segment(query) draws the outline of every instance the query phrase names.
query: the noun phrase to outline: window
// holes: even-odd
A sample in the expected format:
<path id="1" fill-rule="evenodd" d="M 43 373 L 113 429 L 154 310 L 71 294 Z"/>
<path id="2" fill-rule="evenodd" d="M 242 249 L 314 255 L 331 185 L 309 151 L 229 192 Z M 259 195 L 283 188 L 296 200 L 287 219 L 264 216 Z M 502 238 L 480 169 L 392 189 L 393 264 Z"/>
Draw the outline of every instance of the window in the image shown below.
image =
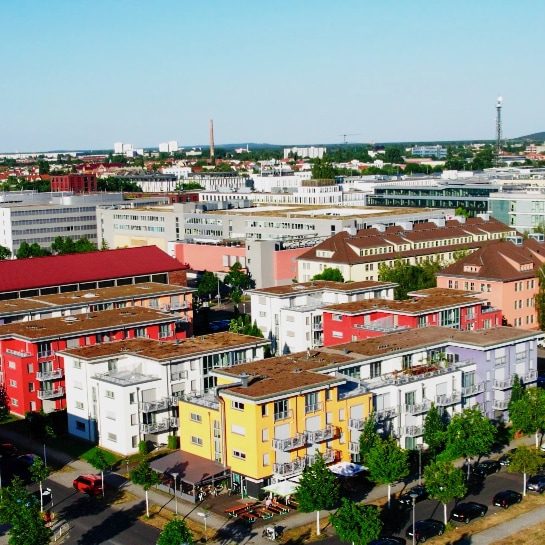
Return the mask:
<path id="1" fill-rule="evenodd" d="M 197 436 L 191 436 L 191 443 L 198 446 L 202 446 L 203 444 L 203 439 Z"/>
<path id="2" fill-rule="evenodd" d="M 168 324 L 160 324 L 159 333 L 159 337 L 161 338 L 165 338 L 170 336 L 170 325 Z"/>
<path id="3" fill-rule="evenodd" d="M 327 389 L 325 392 L 325 397 L 326 401 L 328 401 L 332 399 L 332 391 L 331 389 Z"/>
<path id="4" fill-rule="evenodd" d="M 17 381 L 13 379 L 10 379 L 9 381 L 9 385 L 12 387 L 17 387 Z"/>
<path id="5" fill-rule="evenodd" d="M 81 362 L 79 360 L 75 360 L 73 366 L 76 369 L 81 369 Z"/>
<path id="6" fill-rule="evenodd" d="M 131 441 L 132 448 L 136 448 L 138 443 L 138 437 L 139 436 L 136 435 L 132 436 Z"/>
<path id="7" fill-rule="evenodd" d="M 269 432 L 268 428 L 264 428 L 263 430 L 262 428 L 262 441 L 265 442 L 269 440 Z"/>
<path id="8" fill-rule="evenodd" d="M 320 407 L 318 400 L 318 392 L 312 392 L 305 395 L 305 413 L 312 413 L 318 411 Z"/>
<path id="9" fill-rule="evenodd" d="M 129 394 L 129 398 L 130 404 L 135 404 L 136 402 L 136 394 L 137 393 L 133 392 Z"/>
<path id="10" fill-rule="evenodd" d="M 117 360 L 115 359 L 110 359 L 112 360 L 108 360 L 108 372 L 117 372 L 118 368 L 117 367 Z"/>
<path id="11" fill-rule="evenodd" d="M 107 419 L 115 421 L 116 419 L 116 417 L 115 412 L 111 411 L 107 411 L 106 413 L 106 417 Z"/>
<path id="12" fill-rule="evenodd" d="M 83 402 L 79 401 L 76 401 L 75 404 L 75 408 L 81 410 L 85 409 L 84 408 L 84 406 Z"/>
<path id="13" fill-rule="evenodd" d="M 8 367 L 11 369 L 16 369 L 16 363 L 13 361 L 9 361 L 8 363 Z"/>
<path id="14" fill-rule="evenodd" d="M 372 362 L 370 365 L 370 378 L 375 378 L 381 376 L 381 362 Z"/>
<path id="15" fill-rule="evenodd" d="M 190 420 L 194 422 L 201 423 L 202 421 L 202 416 L 196 413 L 190 413 Z"/>
<path id="16" fill-rule="evenodd" d="M 115 397 L 114 392 L 110 390 L 106 390 L 105 393 L 105 397 L 111 399 L 115 399 Z"/>
<path id="17" fill-rule="evenodd" d="M 86 426 L 84 422 L 77 420 L 76 423 L 76 430 L 78 431 L 85 432 L 86 428 Z"/>
<path id="18" fill-rule="evenodd" d="M 236 401 L 232 401 L 231 404 L 232 408 L 234 409 L 243 411 L 244 409 L 244 403 Z"/>
<path id="19" fill-rule="evenodd" d="M 28 383 L 28 390 L 29 392 L 33 392 L 35 391 L 35 387 L 34 383 L 30 382 L 32 383 Z"/>
<path id="20" fill-rule="evenodd" d="M 34 368 L 33 364 L 28 364 L 27 369 L 29 374 L 33 374 L 34 372 Z"/>
<path id="21" fill-rule="evenodd" d="M 130 415 L 130 421 L 132 426 L 137 425 L 138 423 L 137 415 L 138 414 L 134 413 Z"/>
<path id="22" fill-rule="evenodd" d="M 18 405 L 18 400 L 14 398 L 11 398 L 11 404 L 12 406 L 17 407 Z"/>
<path id="23" fill-rule="evenodd" d="M 231 432 L 234 434 L 242 436 L 245 436 L 245 428 L 239 425 L 233 424 L 231 426 Z"/>
<path id="24" fill-rule="evenodd" d="M 107 437 L 109 441 L 113 442 L 117 442 L 117 435 L 113 433 L 108 433 Z"/>
<path id="25" fill-rule="evenodd" d="M 267 416 L 268 412 L 267 408 L 267 404 L 263 404 L 262 406 L 261 404 L 261 413 L 262 417 L 263 417 Z"/>
<path id="26" fill-rule="evenodd" d="M 343 338 L 343 332 L 337 331 L 332 331 L 332 337 L 335 338 Z"/>
<path id="27" fill-rule="evenodd" d="M 146 329 L 143 327 L 139 327 L 135 329 L 135 336 L 138 337 L 146 337 Z"/>
<path id="28" fill-rule="evenodd" d="M 288 399 L 280 400 L 274 402 L 274 416 L 275 420 L 279 420 L 287 418 L 289 414 L 288 411 Z"/>
<path id="29" fill-rule="evenodd" d="M 345 409 L 339 409 L 339 421 L 344 421 L 345 419 Z"/>
<path id="30" fill-rule="evenodd" d="M 232 453 L 233 457 L 243 460 L 247 459 L 246 458 L 246 454 L 242 452 L 234 449 Z"/>
<path id="31" fill-rule="evenodd" d="M 263 455 L 263 466 L 267 466 L 270 465 L 270 457 L 268 453 L 264 454 Z"/>

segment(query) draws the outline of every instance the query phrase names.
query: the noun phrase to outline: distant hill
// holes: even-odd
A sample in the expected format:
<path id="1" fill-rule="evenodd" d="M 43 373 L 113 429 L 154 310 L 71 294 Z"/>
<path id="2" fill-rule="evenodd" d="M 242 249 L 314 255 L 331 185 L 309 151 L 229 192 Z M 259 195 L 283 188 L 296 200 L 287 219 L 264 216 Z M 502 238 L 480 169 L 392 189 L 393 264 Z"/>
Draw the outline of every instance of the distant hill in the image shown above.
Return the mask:
<path id="1" fill-rule="evenodd" d="M 539 132 L 516 138 L 512 139 L 512 140 L 521 141 L 529 141 L 542 143 L 545 142 L 545 131 L 541 131 L 543 132 Z"/>

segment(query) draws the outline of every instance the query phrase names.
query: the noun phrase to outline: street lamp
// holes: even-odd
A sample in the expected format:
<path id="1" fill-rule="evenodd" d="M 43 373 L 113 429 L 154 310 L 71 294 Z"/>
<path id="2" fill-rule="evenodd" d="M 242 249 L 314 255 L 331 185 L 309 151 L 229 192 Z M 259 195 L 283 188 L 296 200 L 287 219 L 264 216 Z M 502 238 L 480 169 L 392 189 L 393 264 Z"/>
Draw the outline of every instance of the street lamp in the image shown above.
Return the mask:
<path id="1" fill-rule="evenodd" d="M 207 540 L 207 518 L 208 518 L 210 514 L 207 512 L 197 512 L 198 516 L 202 517 L 204 521 L 204 537 L 205 543 Z"/>
<path id="2" fill-rule="evenodd" d="M 174 479 L 174 488 L 175 508 L 175 514 L 178 515 L 178 511 L 177 494 L 177 479 L 179 474 L 174 472 L 170 474 Z"/>
<path id="3" fill-rule="evenodd" d="M 415 511 L 416 499 L 418 496 L 418 494 L 414 493 L 410 493 L 410 497 L 412 498 L 412 545 L 416 545 L 415 526 Z"/>

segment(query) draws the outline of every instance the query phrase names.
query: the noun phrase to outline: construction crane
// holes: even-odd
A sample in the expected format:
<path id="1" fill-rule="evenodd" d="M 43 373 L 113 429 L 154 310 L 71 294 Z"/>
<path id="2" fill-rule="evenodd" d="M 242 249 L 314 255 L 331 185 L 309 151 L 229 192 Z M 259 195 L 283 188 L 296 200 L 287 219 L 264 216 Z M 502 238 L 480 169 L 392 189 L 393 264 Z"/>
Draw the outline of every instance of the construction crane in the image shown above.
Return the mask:
<path id="1" fill-rule="evenodd" d="M 343 143 L 345 146 L 348 142 L 347 137 L 356 136 L 360 135 L 362 133 L 343 133 L 343 134 L 338 135 L 343 137 Z"/>

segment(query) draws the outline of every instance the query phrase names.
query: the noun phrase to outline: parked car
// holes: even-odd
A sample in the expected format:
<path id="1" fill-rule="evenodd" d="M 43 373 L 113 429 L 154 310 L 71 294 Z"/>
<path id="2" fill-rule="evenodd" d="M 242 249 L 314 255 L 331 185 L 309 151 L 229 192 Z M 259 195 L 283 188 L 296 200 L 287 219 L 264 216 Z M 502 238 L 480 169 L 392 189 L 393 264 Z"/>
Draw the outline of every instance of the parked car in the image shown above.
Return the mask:
<path id="1" fill-rule="evenodd" d="M 484 517 L 487 512 L 488 508 L 487 506 L 476 502 L 466 502 L 464 503 L 459 503 L 453 510 L 450 517 L 451 519 L 459 522 L 463 522 L 467 524 L 472 520 L 480 517 Z"/>
<path id="2" fill-rule="evenodd" d="M 478 493 L 483 489 L 485 477 L 480 474 L 471 473 L 469 476 L 466 476 L 466 484 L 468 493 L 474 494 Z"/>
<path id="3" fill-rule="evenodd" d="M 31 453 L 28 453 L 17 456 L 16 460 L 19 465 L 23 467 L 28 469 L 29 467 L 33 465 L 35 459 L 39 458 L 39 456 L 35 454 Z"/>
<path id="4" fill-rule="evenodd" d="M 87 474 L 89 475 L 80 475 L 73 481 L 73 485 L 75 489 L 84 493 L 94 496 L 102 494 L 103 487 L 101 477 L 98 475 Z"/>
<path id="5" fill-rule="evenodd" d="M 211 332 L 217 332 L 229 330 L 230 320 L 226 319 L 225 320 L 221 320 L 213 321 L 209 323 L 209 328 Z"/>
<path id="6" fill-rule="evenodd" d="M 415 541 L 422 543 L 428 539 L 444 533 L 445 529 L 445 525 L 440 521 L 433 519 L 423 519 L 415 522 Z M 413 529 L 411 524 L 405 533 L 408 538 L 412 538 L 413 534 Z"/>
<path id="7" fill-rule="evenodd" d="M 13 457 L 17 455 L 18 451 L 17 449 L 13 444 L 9 443 L 4 443 L 0 444 L 0 456 L 5 457 Z"/>
<path id="8" fill-rule="evenodd" d="M 477 464 L 473 469 L 473 473 L 484 476 L 490 475 L 500 471 L 501 467 L 500 463 L 495 460 L 486 460 Z"/>
<path id="9" fill-rule="evenodd" d="M 412 506 L 412 499 L 411 494 L 416 494 L 415 502 L 417 503 L 427 498 L 428 494 L 424 486 L 422 485 L 416 485 L 401 495 L 398 499 L 399 503 L 405 506 Z"/>
<path id="10" fill-rule="evenodd" d="M 527 484 L 527 490 L 537 492 L 541 494 L 545 491 L 545 475 L 536 475 L 529 478 Z"/>
<path id="11" fill-rule="evenodd" d="M 497 493 L 493 499 L 493 505 L 506 509 L 513 504 L 520 503 L 522 499 L 522 494 L 512 490 L 506 490 Z"/>
<path id="12" fill-rule="evenodd" d="M 406 544 L 406 540 L 404 538 L 392 536 L 387 536 L 376 539 L 370 542 L 369 545 L 404 545 Z"/>
<path id="13" fill-rule="evenodd" d="M 537 380 L 537 384 L 536 384 L 538 387 L 545 388 L 545 375 L 538 375 Z"/>
<path id="14" fill-rule="evenodd" d="M 509 450 L 506 454 L 502 455 L 498 460 L 501 466 L 509 466 L 511 462 L 511 458 L 517 450 L 518 449 L 514 448 Z"/>

